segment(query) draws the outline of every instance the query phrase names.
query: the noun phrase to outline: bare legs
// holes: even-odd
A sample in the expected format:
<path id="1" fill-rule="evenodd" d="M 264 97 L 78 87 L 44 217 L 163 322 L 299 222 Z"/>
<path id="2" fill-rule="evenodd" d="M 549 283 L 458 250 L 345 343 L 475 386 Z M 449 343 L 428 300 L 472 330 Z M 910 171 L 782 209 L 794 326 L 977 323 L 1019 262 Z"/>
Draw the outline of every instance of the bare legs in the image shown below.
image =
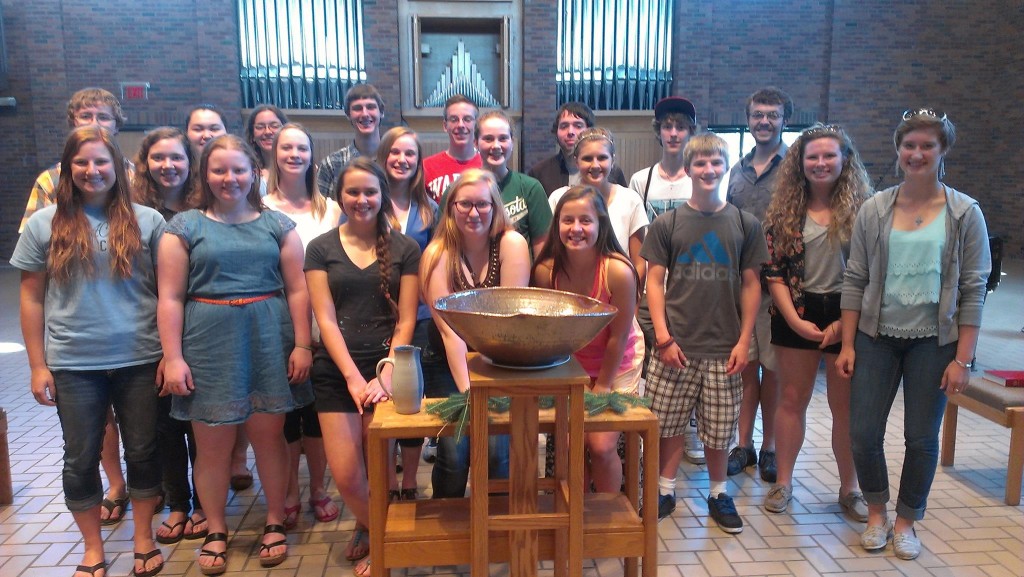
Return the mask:
<path id="1" fill-rule="evenodd" d="M 230 476 L 232 472 L 231 465 L 225 466 L 224 455 L 230 454 L 235 446 L 239 431 L 244 430 L 251 441 L 267 504 L 267 525 L 283 524 L 285 495 L 287 490 L 287 446 L 282 434 L 284 414 L 255 413 L 242 425 L 227 425 L 211 426 L 195 421 L 193 423 L 198 449 L 195 465 L 196 489 L 202 497 L 204 510 L 209 522 L 209 533 L 228 533 L 225 512 Z M 202 566 L 218 565 L 223 562 L 210 556 L 201 556 L 199 561 Z M 223 542 L 215 541 L 206 545 L 211 551 L 220 552 L 227 544 Z M 272 556 L 280 555 L 286 544 L 262 552 L 261 555 Z M 277 540 L 272 533 L 264 536 L 264 543 Z"/>
<path id="2" fill-rule="evenodd" d="M 366 414 L 325 412 L 319 414 L 327 462 L 339 492 L 344 502 L 356 518 L 358 526 L 368 527 L 369 519 L 368 486 L 367 473 L 364 458 L 364 435 L 365 427 L 372 418 L 372 413 Z"/>
<path id="3" fill-rule="evenodd" d="M 792 479 L 796 460 L 805 438 L 806 412 L 812 395 L 818 366 L 822 356 L 822 352 L 784 347 L 776 347 L 781 385 L 781 399 L 775 415 L 777 431 L 778 484 L 792 488 Z M 840 376 L 835 369 L 836 354 L 826 354 L 826 376 L 828 399 L 832 415 L 832 446 L 836 459 L 840 480 L 840 496 L 859 489 L 853 462 L 849 417 L 850 401 L 850 381 Z"/>
<path id="4" fill-rule="evenodd" d="M 779 387 L 775 372 L 765 369 L 756 362 L 752 362 L 742 371 L 743 395 L 740 411 L 738 427 L 738 445 L 744 447 L 753 447 L 753 434 L 758 405 L 761 409 L 762 421 L 762 439 L 761 450 L 775 451 L 775 429 L 774 416 L 776 411 L 779 397 Z"/>
<path id="5" fill-rule="evenodd" d="M 106 498 L 112 501 L 123 498 L 127 495 L 126 481 L 121 468 L 120 443 L 120 437 L 112 407 L 108 407 L 101 454 L 101 465 L 109 484 L 106 494 Z M 126 512 L 123 506 L 115 510 L 107 511 L 101 508 L 100 513 L 101 521 L 108 519 L 111 515 L 123 517 Z"/>
<path id="6" fill-rule="evenodd" d="M 589 472 L 594 484 L 596 492 L 617 493 L 621 490 L 623 474 L 622 463 L 617 451 L 620 432 L 608 432 L 606 433 L 590 433 L 586 435 L 585 441 L 589 456 Z"/>

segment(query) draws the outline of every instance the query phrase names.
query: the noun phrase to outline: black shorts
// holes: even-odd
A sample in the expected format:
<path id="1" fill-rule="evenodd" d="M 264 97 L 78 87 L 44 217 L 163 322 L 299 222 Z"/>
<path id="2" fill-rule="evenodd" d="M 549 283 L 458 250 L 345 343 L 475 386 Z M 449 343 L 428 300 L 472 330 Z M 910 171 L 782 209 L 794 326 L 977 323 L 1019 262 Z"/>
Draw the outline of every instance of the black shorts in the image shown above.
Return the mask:
<path id="1" fill-rule="evenodd" d="M 358 413 L 358 409 L 348 389 L 346 380 L 330 357 L 317 355 L 314 359 L 311 371 L 311 378 L 313 386 L 315 399 L 315 408 L 318 413 L 325 412 Z M 362 362 L 354 358 L 361 375 L 368 380 L 374 378 L 375 374 L 376 363 Z M 373 405 L 364 407 L 364 412 L 373 410 Z"/>
<path id="2" fill-rule="evenodd" d="M 284 429 L 285 438 L 287 443 L 292 443 L 300 441 L 302 437 L 313 438 L 322 438 L 322 434 L 314 403 L 309 404 L 295 409 L 286 414 Z"/>
<path id="3" fill-rule="evenodd" d="M 804 314 L 802 318 L 815 324 L 819 329 L 823 329 L 840 318 L 841 312 L 840 306 L 841 292 L 823 294 L 815 293 L 804 293 Z M 776 346 L 807 350 L 819 350 L 820 343 L 805 339 L 791 328 L 781 314 L 774 314 L 771 320 L 771 343 Z M 823 352 L 831 354 L 838 354 L 841 350 L 841 343 L 835 343 L 825 348 Z"/>

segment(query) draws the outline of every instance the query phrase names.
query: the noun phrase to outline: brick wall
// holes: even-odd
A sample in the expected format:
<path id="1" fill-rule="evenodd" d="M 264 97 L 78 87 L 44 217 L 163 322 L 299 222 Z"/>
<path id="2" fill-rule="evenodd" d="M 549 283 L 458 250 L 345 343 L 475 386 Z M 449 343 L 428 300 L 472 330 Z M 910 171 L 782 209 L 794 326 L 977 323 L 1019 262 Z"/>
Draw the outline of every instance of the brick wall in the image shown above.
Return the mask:
<path id="1" fill-rule="evenodd" d="M 1024 124 L 1024 58 L 1019 31 L 1024 28 L 1024 5 L 1008 0 L 952 0 L 941 5 L 923 1 L 789 0 L 777 3 L 678 1 L 673 49 L 676 93 L 693 99 L 700 123 L 742 123 L 745 97 L 760 85 L 777 84 L 791 93 L 797 104 L 797 123 L 827 120 L 848 126 L 874 179 L 884 176 L 881 186 L 893 185 L 891 134 L 903 109 L 928 105 L 946 110 L 959 128 L 959 141 L 949 157 L 946 182 L 980 199 L 992 231 L 1008 239 L 1008 255 L 1024 258 L 1024 188 L 1021 128 Z M 236 1 L 232 0 L 165 0 L 155 3 L 138 0 L 0 0 L 3 6 L 11 84 L 3 95 L 18 98 L 18 109 L 0 111 L 0 254 L 10 255 L 27 193 L 36 174 L 56 161 L 66 129 L 65 104 L 71 92 L 85 86 L 100 86 L 119 94 L 119 81 L 148 81 L 153 85 L 148 102 L 124 104 L 131 124 L 181 124 L 184 112 L 195 103 L 212 102 L 226 109 L 229 129 L 240 130 Z M 549 126 L 556 106 L 554 88 L 557 0 L 523 0 L 523 34 L 519 48 L 524 56 L 523 131 L 518 141 L 526 168 L 554 150 Z M 399 0 L 363 0 L 368 79 L 382 91 L 388 107 L 386 125 L 398 124 L 401 87 L 397 34 Z"/>
<path id="2" fill-rule="evenodd" d="M 519 153 L 524 171 L 552 153 L 556 148 L 555 140 L 550 130 L 557 106 L 555 86 L 557 25 L 557 0 L 523 0 L 524 11 L 522 40 L 521 46 L 515 47 L 523 51 L 523 73 L 522 96 L 523 108 L 522 133 L 519 137 Z"/>

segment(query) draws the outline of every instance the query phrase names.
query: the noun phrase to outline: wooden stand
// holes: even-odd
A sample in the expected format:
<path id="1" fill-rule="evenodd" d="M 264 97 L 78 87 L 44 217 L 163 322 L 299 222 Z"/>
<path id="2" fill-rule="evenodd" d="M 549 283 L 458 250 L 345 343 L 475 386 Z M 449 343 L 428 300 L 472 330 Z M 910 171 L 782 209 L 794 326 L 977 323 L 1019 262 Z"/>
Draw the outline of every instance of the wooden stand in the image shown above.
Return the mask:
<path id="1" fill-rule="evenodd" d="M 493 532 L 508 531 L 511 575 L 518 577 L 533 577 L 537 574 L 538 551 L 538 531 L 548 529 L 554 530 L 555 548 L 555 575 L 582 576 L 583 459 L 583 393 L 590 378 L 574 359 L 564 365 L 543 371 L 519 371 L 496 368 L 474 354 L 469 360 L 470 378 L 471 440 L 486 439 L 490 433 L 487 404 L 492 397 L 509 397 L 510 446 L 508 492 L 509 496 L 509 511 L 506 515 L 489 512 L 488 494 L 502 491 L 502 483 L 492 481 L 488 475 L 488 442 L 472 442 L 470 476 L 472 484 L 471 515 L 472 577 L 487 577 L 489 573 L 489 539 Z M 545 395 L 555 396 L 555 477 L 538 481 L 539 398 Z M 541 488 L 554 494 L 553 511 L 539 514 L 537 490 Z"/>
<path id="2" fill-rule="evenodd" d="M 478 438 L 479 423 L 486 423 L 490 434 L 513 434 L 511 445 L 511 477 L 508 481 L 487 479 L 487 442 L 472 443 L 473 498 L 387 502 L 387 444 L 389 439 L 453 435 L 454 427 L 423 411 L 414 415 L 397 415 L 391 402 L 378 405 L 370 426 L 367 451 L 369 458 L 371 571 L 374 577 L 389 575 L 391 568 L 470 564 L 473 575 L 487 575 L 488 563 L 509 561 L 512 575 L 535 575 L 538 560 L 556 560 L 556 572 L 574 572 L 583 558 L 624 557 L 626 577 L 636 577 L 641 556 L 644 577 L 657 576 L 657 506 L 644 507 L 642 520 L 638 513 L 640 445 L 643 440 L 644 503 L 657 504 L 658 422 L 647 408 L 632 408 L 622 415 L 609 412 L 587 417 L 582 409 L 582 393 L 575 427 L 582 420 L 582 430 L 572 434 L 572 388 L 582 389 L 580 376 L 582 371 L 575 361 L 548 371 L 506 371 L 487 365 L 471 354 L 470 363 L 472 389 L 471 438 Z M 582 492 L 582 431 L 620 431 L 626 434 L 625 494 L 582 494 L 582 499 L 573 499 L 572 486 L 575 478 Z M 562 469 L 551 479 L 537 479 L 537 433 L 556 434 Z M 510 412 L 486 414 L 486 403 L 477 402 L 483 391 L 513 385 L 513 379 L 520 385 Z M 537 410 L 535 395 L 553 395 L 557 386 L 569 391 L 558 408 Z M 579 529 L 572 530 L 574 502 L 581 510 Z M 572 456 L 574 442 L 579 442 L 579 457 Z"/>

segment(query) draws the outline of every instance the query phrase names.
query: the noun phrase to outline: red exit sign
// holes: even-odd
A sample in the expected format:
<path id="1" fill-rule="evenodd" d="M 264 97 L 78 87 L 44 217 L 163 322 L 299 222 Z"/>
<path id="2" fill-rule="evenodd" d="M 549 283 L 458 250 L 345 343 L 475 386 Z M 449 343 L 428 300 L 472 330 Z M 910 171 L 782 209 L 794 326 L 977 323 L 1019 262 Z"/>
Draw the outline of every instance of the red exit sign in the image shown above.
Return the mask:
<path id="1" fill-rule="evenodd" d="M 148 99 L 148 91 L 151 85 L 147 82 L 121 82 L 121 95 L 123 101 L 138 100 L 144 100 Z"/>

